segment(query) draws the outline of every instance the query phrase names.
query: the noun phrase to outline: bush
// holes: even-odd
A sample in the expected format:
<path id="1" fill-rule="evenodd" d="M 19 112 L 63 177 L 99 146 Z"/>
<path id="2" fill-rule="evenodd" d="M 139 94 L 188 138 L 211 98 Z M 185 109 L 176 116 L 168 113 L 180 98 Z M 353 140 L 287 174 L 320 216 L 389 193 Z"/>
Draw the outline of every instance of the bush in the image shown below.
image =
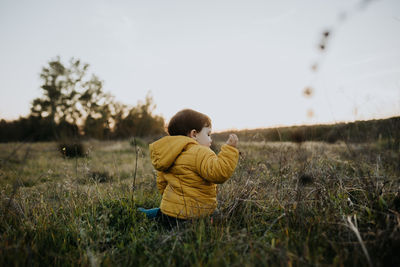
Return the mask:
<path id="1" fill-rule="evenodd" d="M 78 142 L 68 142 L 64 143 L 61 143 L 58 145 L 58 149 L 64 157 L 70 158 L 81 157 L 87 156 L 87 150 L 85 146 L 82 143 Z"/>

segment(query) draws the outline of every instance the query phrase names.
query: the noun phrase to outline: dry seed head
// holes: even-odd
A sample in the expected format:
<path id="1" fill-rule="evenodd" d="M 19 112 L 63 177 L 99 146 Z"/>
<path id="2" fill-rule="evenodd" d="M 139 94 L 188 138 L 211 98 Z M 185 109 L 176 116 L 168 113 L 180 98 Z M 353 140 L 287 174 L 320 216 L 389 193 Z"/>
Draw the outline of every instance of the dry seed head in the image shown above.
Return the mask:
<path id="1" fill-rule="evenodd" d="M 310 87 L 306 87 L 303 92 L 303 95 L 306 97 L 312 97 L 314 92 L 313 88 Z"/>
<path id="2" fill-rule="evenodd" d="M 312 109 L 308 109 L 307 112 L 307 117 L 309 118 L 313 118 L 314 116 L 314 111 Z"/>
<path id="3" fill-rule="evenodd" d="M 319 64 L 315 63 L 311 66 L 311 70 L 315 72 L 318 70 L 318 65 Z"/>

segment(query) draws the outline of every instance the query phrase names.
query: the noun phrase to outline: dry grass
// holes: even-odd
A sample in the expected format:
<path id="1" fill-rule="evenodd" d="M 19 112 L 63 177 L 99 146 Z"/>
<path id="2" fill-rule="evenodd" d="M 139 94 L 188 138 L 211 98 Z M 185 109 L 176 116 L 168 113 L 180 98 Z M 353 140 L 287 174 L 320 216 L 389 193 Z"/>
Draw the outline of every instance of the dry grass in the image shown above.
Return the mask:
<path id="1" fill-rule="evenodd" d="M 219 188 L 219 209 L 212 222 L 207 218 L 170 231 L 147 219 L 135 209 L 140 205 L 147 208 L 159 206 L 160 197 L 155 186 L 154 172 L 145 146 L 138 146 L 138 162 L 136 190 L 132 192 L 135 152 L 129 141 L 117 142 L 102 142 L 92 141 L 85 144 L 89 149 L 89 157 L 71 159 L 63 158 L 54 143 L 20 144 L 16 143 L 0 144 L 1 211 L 0 228 L 0 262 L 4 265 L 148 265 L 205 265 L 210 266 L 273 265 L 355 265 L 392 266 L 400 264 L 400 259 L 396 252 L 400 250 L 400 172 L 398 168 L 398 151 L 386 150 L 375 144 L 329 144 L 312 142 L 296 144 L 288 143 L 249 142 L 240 144 L 241 159 L 233 177 Z"/>

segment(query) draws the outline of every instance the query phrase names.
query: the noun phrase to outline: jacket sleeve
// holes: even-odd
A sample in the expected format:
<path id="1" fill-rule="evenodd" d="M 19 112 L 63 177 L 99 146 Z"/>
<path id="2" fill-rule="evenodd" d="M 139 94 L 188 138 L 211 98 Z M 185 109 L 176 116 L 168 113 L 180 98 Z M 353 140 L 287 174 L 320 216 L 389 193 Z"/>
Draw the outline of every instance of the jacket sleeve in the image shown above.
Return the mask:
<path id="1" fill-rule="evenodd" d="M 198 174 L 206 180 L 210 182 L 218 184 L 223 183 L 230 178 L 234 171 L 236 167 L 238 161 L 239 155 L 239 151 L 234 147 L 225 144 L 221 148 L 220 154 L 216 155 L 211 149 L 204 147 L 200 148 L 197 154 L 196 161 L 196 170 Z"/>
<path id="2" fill-rule="evenodd" d="M 157 172 L 157 177 L 156 181 L 157 183 L 157 187 L 161 195 L 162 195 L 167 185 L 167 182 L 164 177 L 164 173 L 160 171 Z"/>

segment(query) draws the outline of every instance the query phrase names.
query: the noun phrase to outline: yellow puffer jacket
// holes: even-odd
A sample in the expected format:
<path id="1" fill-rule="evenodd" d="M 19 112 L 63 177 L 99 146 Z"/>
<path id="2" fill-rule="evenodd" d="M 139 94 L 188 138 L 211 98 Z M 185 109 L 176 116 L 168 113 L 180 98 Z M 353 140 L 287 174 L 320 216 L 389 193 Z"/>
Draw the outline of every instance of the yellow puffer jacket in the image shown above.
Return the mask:
<path id="1" fill-rule="evenodd" d="M 195 218 L 211 214 L 215 209 L 217 205 L 216 196 L 216 185 L 224 182 L 229 179 L 233 173 L 238 161 L 239 151 L 234 147 L 227 145 L 221 146 L 221 152 L 217 155 L 210 149 L 197 143 L 194 139 L 184 136 L 166 136 L 149 145 L 151 161 L 153 165 L 158 172 L 157 181 L 157 186 L 162 196 L 160 208 L 164 214 L 182 219 L 186 219 Z"/>

